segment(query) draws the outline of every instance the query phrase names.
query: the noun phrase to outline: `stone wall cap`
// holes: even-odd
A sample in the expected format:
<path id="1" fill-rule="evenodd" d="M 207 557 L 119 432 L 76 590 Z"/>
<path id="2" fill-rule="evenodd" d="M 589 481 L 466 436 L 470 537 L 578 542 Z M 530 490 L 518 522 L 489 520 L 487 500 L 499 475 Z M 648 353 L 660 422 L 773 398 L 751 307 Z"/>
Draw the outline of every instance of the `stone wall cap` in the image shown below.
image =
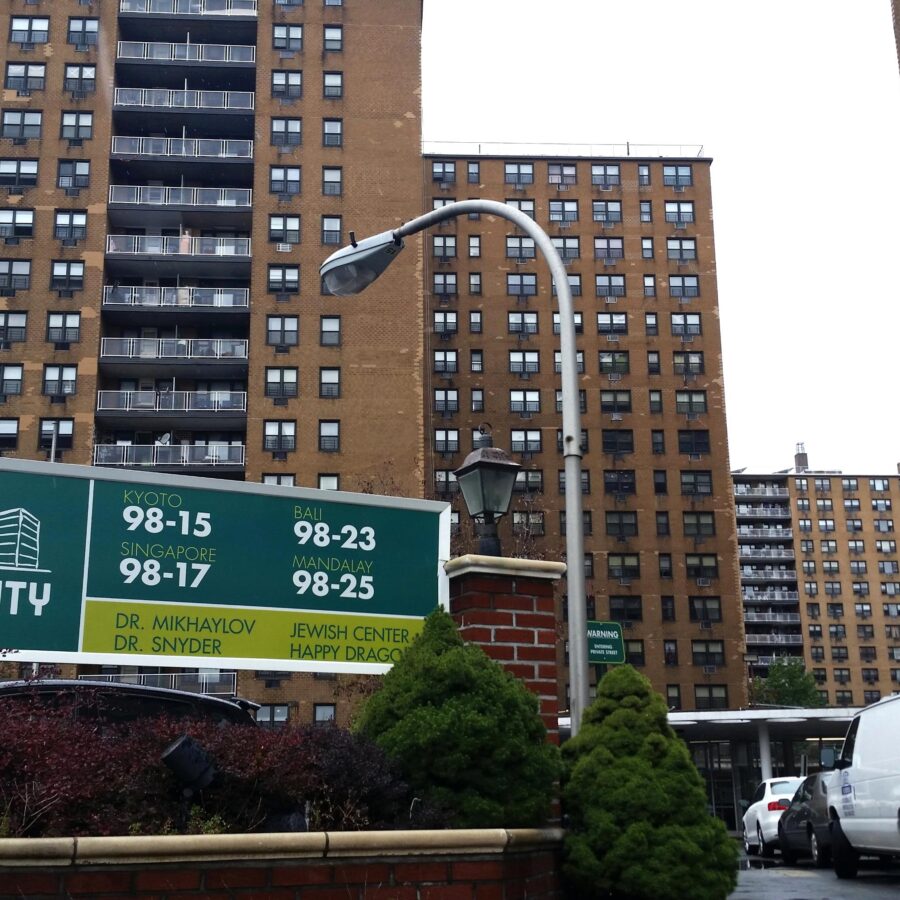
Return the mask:
<path id="1" fill-rule="evenodd" d="M 474 554 L 468 554 L 448 560 L 443 567 L 450 578 L 471 574 L 488 574 L 549 579 L 558 581 L 565 573 L 567 564 L 557 561 L 485 556 Z"/>

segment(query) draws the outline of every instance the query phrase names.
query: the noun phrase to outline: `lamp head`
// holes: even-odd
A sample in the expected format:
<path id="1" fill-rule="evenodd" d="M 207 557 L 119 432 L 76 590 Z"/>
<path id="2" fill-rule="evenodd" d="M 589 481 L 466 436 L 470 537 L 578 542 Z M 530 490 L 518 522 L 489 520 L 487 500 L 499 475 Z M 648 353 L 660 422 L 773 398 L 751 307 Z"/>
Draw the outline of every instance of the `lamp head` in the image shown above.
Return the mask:
<path id="1" fill-rule="evenodd" d="M 327 291 L 331 294 L 341 296 L 359 293 L 380 276 L 404 246 L 402 239 L 395 237 L 394 231 L 388 231 L 356 242 L 333 253 L 320 267 L 320 275 Z"/>

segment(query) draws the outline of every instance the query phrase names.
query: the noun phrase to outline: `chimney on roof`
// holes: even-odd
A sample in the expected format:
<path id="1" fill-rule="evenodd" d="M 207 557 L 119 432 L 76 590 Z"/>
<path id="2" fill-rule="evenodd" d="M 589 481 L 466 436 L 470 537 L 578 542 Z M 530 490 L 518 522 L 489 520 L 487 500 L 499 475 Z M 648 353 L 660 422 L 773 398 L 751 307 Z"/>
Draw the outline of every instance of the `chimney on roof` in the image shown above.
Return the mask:
<path id="1" fill-rule="evenodd" d="M 805 450 L 805 444 L 799 441 L 796 445 L 796 450 L 794 459 L 796 472 L 803 473 L 808 471 L 808 456 Z"/>

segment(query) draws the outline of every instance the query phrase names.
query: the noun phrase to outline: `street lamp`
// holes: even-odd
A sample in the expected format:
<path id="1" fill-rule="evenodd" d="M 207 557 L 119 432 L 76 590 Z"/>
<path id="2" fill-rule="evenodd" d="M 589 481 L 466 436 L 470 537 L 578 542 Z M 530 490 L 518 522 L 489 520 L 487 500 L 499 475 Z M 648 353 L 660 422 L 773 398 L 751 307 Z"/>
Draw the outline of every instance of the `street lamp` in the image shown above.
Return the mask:
<path id="1" fill-rule="evenodd" d="M 560 320 L 561 380 L 562 394 L 562 439 L 565 468 L 566 541 L 570 664 L 570 706 L 572 735 L 578 734 L 582 713 L 588 702 L 587 643 L 581 488 L 581 448 L 574 318 L 571 292 L 565 267 L 549 237 L 528 215 L 506 204 L 489 200 L 465 200 L 445 204 L 394 229 L 358 242 L 351 231 L 351 245 L 335 252 L 319 268 L 326 291 L 340 296 L 358 293 L 378 278 L 403 247 L 403 238 L 450 219 L 474 213 L 496 216 L 510 221 L 532 238 L 546 260 L 555 283 Z"/>
<path id="2" fill-rule="evenodd" d="M 462 466 L 453 473 L 459 484 L 470 517 L 476 520 L 476 532 L 479 537 L 479 554 L 491 556 L 501 556 L 501 546 L 497 531 L 497 520 L 508 512 L 517 474 L 522 467 L 512 460 L 505 450 L 493 447 L 491 437 L 482 431 L 477 447 L 465 459 Z"/>

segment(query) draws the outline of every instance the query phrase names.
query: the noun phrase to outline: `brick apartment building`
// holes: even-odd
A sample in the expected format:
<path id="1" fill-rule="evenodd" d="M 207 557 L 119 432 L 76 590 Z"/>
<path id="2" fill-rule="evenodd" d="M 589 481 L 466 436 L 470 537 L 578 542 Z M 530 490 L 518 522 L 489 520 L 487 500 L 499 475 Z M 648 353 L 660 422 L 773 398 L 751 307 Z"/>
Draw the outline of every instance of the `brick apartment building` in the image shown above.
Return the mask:
<path id="1" fill-rule="evenodd" d="M 7 8 L 0 140 L 0 450 L 8 456 L 275 483 L 449 498 L 465 520 L 452 476 L 482 423 L 525 466 L 503 537 L 507 548 L 558 559 L 564 547 L 554 299 L 546 268 L 524 236 L 491 218 L 455 220 L 413 242 L 386 275 L 358 298 L 323 295 L 316 272 L 321 260 L 350 237 L 381 231 L 450 198 L 502 198 L 533 215 L 561 248 L 576 296 L 585 449 L 584 495 L 589 616 L 625 622 L 629 656 L 677 708 L 739 706 L 747 700 L 733 499 L 728 463 L 712 227 L 710 160 L 697 156 L 424 154 L 421 147 L 420 0 L 148 0 L 11 2 Z M 268 721 L 346 718 L 346 681 L 280 672 L 144 671 L 114 667 L 102 673 L 254 698 Z"/>

